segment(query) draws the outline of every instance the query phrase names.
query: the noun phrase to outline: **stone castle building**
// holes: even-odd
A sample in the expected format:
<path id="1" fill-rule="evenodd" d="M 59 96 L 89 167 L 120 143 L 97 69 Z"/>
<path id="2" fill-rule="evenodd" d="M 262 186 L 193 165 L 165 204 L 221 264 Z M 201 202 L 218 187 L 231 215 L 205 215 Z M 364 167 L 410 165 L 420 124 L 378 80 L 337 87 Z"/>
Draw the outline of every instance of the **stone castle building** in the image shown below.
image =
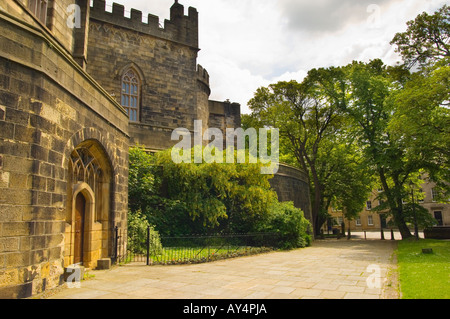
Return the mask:
<path id="1" fill-rule="evenodd" d="M 198 48 L 198 11 L 191 7 L 186 14 L 183 6 L 176 1 L 170 9 L 170 19 L 160 26 L 158 17 L 149 14 L 147 23 L 142 23 L 142 12 L 132 9 L 130 18 L 125 17 L 123 5 L 114 4 L 111 12 L 106 11 L 105 0 L 0 0 L 0 298 L 24 298 L 59 285 L 64 281 L 64 270 L 68 265 L 81 263 L 88 268 L 96 268 L 98 260 L 112 257 L 114 249 L 114 229 L 124 230 L 127 226 L 128 198 L 128 151 L 130 145 L 140 144 L 151 151 L 158 151 L 174 146 L 171 136 L 173 130 L 181 127 L 193 130 L 195 120 L 202 120 L 204 128 L 213 127 L 223 129 L 240 127 L 240 105 L 228 102 L 210 101 L 209 75 L 205 69 L 197 64 Z M 290 200 L 305 211 L 305 216 L 310 218 L 309 192 L 306 174 L 293 168 L 282 166 L 271 183 L 282 201 Z"/>

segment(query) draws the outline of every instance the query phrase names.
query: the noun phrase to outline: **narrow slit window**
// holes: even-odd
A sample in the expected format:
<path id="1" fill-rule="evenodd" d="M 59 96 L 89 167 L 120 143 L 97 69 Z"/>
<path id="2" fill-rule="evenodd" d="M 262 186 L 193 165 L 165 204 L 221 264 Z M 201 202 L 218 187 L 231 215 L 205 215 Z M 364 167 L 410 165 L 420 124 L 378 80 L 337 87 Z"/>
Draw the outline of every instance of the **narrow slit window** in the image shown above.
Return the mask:
<path id="1" fill-rule="evenodd" d="M 28 4 L 28 7 L 35 16 L 45 25 L 46 25 L 47 20 L 47 16 L 48 0 L 30 0 Z"/>

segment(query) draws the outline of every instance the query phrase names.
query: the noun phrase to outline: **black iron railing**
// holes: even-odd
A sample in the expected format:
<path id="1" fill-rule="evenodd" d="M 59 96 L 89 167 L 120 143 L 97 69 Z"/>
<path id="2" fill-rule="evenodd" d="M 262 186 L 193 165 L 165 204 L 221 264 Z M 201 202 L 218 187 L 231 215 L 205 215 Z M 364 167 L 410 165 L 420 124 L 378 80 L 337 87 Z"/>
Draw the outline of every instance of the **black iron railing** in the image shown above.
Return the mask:
<path id="1" fill-rule="evenodd" d="M 279 234 L 269 233 L 229 234 L 201 235 L 198 236 L 194 235 L 174 237 L 160 237 L 157 233 L 153 232 L 148 228 L 146 236 L 140 237 L 115 229 L 115 249 L 113 260 L 117 263 L 144 263 L 147 265 L 162 265 L 183 264 L 204 263 L 224 259 L 267 252 L 277 249 L 280 238 Z"/>

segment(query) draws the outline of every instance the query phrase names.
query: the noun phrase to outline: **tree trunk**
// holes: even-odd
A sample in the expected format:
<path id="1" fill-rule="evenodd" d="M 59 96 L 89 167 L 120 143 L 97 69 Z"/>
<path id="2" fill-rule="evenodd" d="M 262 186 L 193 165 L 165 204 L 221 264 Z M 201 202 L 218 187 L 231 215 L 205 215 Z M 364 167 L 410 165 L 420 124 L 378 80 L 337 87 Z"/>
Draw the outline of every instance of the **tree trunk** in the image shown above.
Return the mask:
<path id="1" fill-rule="evenodd" d="M 403 216 L 403 212 L 401 211 L 400 213 L 398 212 L 397 211 L 395 215 L 394 213 L 394 221 L 399 230 L 402 237 L 402 239 L 407 239 L 413 237 L 413 236 L 410 231 L 405 222 Z"/>
<path id="2" fill-rule="evenodd" d="M 314 200 L 314 204 L 312 210 L 314 225 L 313 225 L 315 236 L 320 235 L 320 226 L 319 217 L 321 206 L 320 208 L 321 199 L 321 195 L 320 184 L 319 186 L 318 181 L 316 178 L 315 185 Z"/>
<path id="3" fill-rule="evenodd" d="M 409 229 L 406 224 L 404 217 L 403 210 L 403 201 L 401 197 L 402 196 L 397 196 L 396 201 L 397 205 L 397 209 L 394 212 L 394 221 L 397 226 L 398 227 L 402 237 L 402 239 L 412 238 L 412 235 Z M 394 178 L 394 183 L 397 189 L 398 190 L 394 193 L 396 194 L 400 194 L 400 190 L 401 188 L 400 183 L 399 183 L 397 178 Z"/>
<path id="4" fill-rule="evenodd" d="M 395 196 L 396 192 L 390 188 L 389 188 L 385 174 L 383 168 L 378 169 L 381 183 L 382 181 L 383 188 L 385 192 L 389 206 L 393 214 L 395 224 L 398 228 L 403 239 L 411 238 L 412 235 L 404 219 L 402 205 L 402 198 L 396 198 L 399 196 Z M 398 185 L 398 180 L 397 182 L 394 177 L 394 184 Z"/>

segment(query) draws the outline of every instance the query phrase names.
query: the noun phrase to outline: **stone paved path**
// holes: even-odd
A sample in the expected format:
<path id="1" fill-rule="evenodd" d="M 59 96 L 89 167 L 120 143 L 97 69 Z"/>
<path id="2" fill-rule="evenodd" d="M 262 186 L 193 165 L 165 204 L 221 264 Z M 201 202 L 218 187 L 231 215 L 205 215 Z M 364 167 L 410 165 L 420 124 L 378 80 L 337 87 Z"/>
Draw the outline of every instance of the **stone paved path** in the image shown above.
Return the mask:
<path id="1" fill-rule="evenodd" d="M 141 265 L 131 265 L 116 267 L 107 271 L 89 271 L 93 278 L 81 283 L 81 288 L 61 289 L 48 298 L 59 299 L 209 299 L 304 299 L 308 298 L 331 299 L 374 299 L 397 298 L 395 276 L 391 275 L 396 263 L 393 259 L 393 253 L 396 246 L 396 241 L 364 240 L 329 240 L 315 242 L 312 247 L 288 252 L 278 252 L 199 265 L 165 266 L 148 267 Z M 382 284 L 382 288 L 370 287 L 377 283 L 377 278 Z"/>

